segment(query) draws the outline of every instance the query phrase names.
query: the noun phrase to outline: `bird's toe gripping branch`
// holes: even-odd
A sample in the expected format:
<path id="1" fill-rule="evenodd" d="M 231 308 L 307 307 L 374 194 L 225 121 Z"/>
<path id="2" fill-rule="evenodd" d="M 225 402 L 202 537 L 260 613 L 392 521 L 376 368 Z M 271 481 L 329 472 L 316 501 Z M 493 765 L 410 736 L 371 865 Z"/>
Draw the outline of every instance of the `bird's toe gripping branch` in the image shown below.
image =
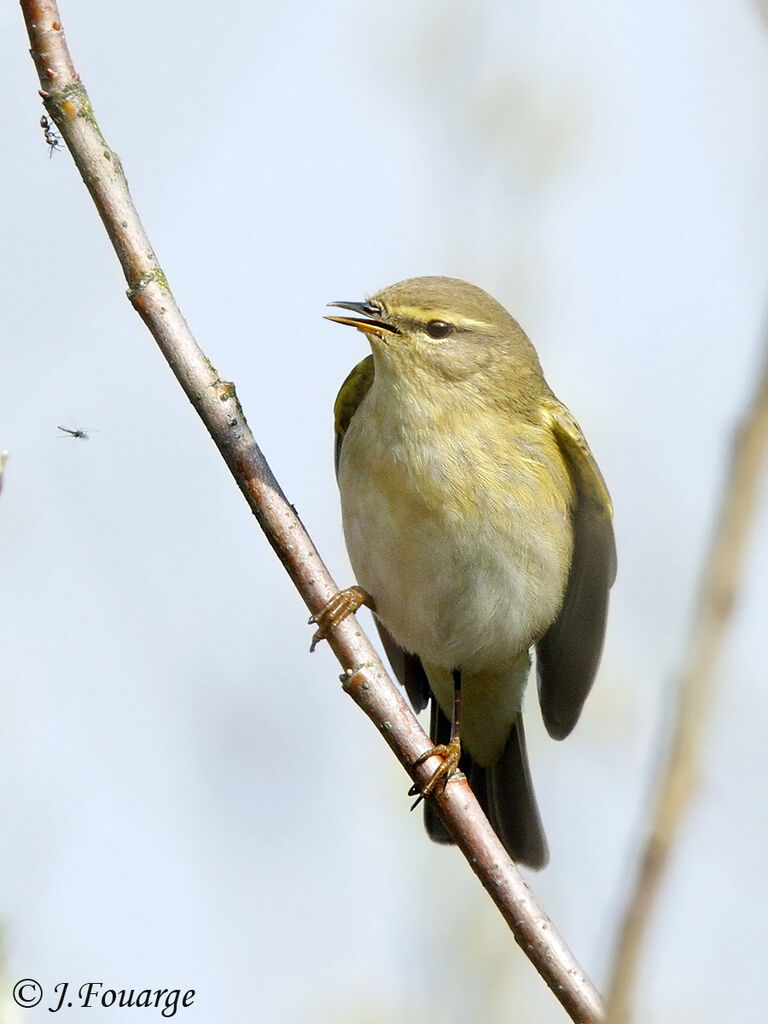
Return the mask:
<path id="1" fill-rule="evenodd" d="M 362 605 L 374 610 L 374 600 L 362 587 L 354 586 L 340 591 L 332 597 L 320 612 L 310 617 L 309 624 L 316 623 L 318 628 L 312 639 L 310 650 L 311 653 L 322 639 L 327 639 L 333 629 L 347 616 L 356 612 Z"/>
<path id="2" fill-rule="evenodd" d="M 441 744 L 431 747 L 417 758 L 413 765 L 414 769 L 433 756 L 438 756 L 443 759 L 423 789 L 415 783 L 409 791 L 409 796 L 418 796 L 412 807 L 412 811 L 424 799 L 432 794 L 440 784 L 445 785 L 449 779 L 460 772 L 459 765 L 461 754 L 461 741 L 459 736 L 455 735 L 448 744 Z"/>

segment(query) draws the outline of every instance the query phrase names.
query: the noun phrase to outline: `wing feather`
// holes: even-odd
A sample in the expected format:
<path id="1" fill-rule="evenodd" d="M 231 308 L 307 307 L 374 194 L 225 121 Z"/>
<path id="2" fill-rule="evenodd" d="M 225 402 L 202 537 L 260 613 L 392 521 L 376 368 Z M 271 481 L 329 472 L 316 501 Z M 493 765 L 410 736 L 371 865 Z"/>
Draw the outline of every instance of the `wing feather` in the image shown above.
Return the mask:
<path id="1" fill-rule="evenodd" d="M 600 471 L 577 423 L 565 407 L 556 402 L 549 410 L 549 422 L 570 474 L 574 487 L 574 503 L 571 511 L 574 542 L 572 561 L 562 608 L 556 620 L 537 644 L 537 658 L 540 706 L 547 730 L 554 739 L 565 738 L 575 726 L 597 671 L 603 644 L 609 592 L 616 576 L 616 556 L 610 497 Z"/>
<path id="2" fill-rule="evenodd" d="M 370 389 L 374 379 L 374 369 L 373 356 L 369 355 L 354 367 L 343 383 L 338 393 L 334 407 L 335 431 L 335 471 L 338 479 L 339 463 L 343 439 L 350 422 L 361 402 Z"/>

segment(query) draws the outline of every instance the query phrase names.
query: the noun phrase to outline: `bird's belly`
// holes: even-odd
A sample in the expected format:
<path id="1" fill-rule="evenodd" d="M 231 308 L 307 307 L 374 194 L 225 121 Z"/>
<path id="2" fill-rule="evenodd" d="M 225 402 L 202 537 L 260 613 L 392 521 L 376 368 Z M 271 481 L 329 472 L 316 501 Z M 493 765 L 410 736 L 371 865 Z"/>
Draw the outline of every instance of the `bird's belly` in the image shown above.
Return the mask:
<path id="1" fill-rule="evenodd" d="M 443 502 L 427 502 L 401 480 L 399 488 L 377 488 L 372 480 L 344 480 L 342 467 L 342 500 L 345 537 L 356 580 L 373 596 L 378 616 L 401 646 L 436 666 L 474 671 L 515 658 L 541 636 L 557 615 L 562 599 L 570 556 L 570 525 L 562 509 L 553 509 L 551 516 L 530 516 L 525 508 L 509 507 L 509 516 L 484 518 L 482 495 L 476 495 L 469 515 L 449 515 Z"/>

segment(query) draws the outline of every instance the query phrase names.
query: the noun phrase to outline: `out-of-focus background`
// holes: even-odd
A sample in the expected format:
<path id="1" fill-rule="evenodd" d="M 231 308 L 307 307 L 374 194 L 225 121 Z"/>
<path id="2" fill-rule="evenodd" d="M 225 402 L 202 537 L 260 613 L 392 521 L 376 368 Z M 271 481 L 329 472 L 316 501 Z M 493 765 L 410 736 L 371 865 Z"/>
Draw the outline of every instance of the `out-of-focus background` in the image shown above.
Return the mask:
<path id="1" fill-rule="evenodd" d="M 513 312 L 536 343 L 550 384 L 581 421 L 614 496 L 620 564 L 601 674 L 576 733 L 562 745 L 545 737 L 533 692 L 526 703 L 533 772 L 552 851 L 551 866 L 529 882 L 588 972 L 602 985 L 634 862 L 697 583 L 738 413 L 754 386 L 768 314 L 768 31 L 748 0 L 630 4 L 437 0 L 266 4 L 61 0 L 66 36 L 106 137 L 120 156 L 146 227 L 189 323 L 223 377 L 233 380 L 264 453 L 340 584 L 350 583 L 332 469 L 331 408 L 340 379 L 367 350 L 363 337 L 322 321 L 326 301 L 359 298 L 406 276 L 447 273 L 481 284 Z M 195 1004 L 180 1019 L 281 1022 L 563 1021 L 563 1016 L 455 850 L 429 845 L 406 795 L 408 781 L 368 722 L 341 691 L 328 649 L 310 655 L 306 613 L 204 431 L 127 300 L 119 266 L 66 150 L 49 155 L 38 120 L 43 111 L 18 4 L 0 11 L 0 84 L 6 98 L 0 171 L 0 448 L 10 451 L 0 503 L 0 916 L 2 1024 L 49 1016 L 10 1005 L 10 986 L 20 976 L 55 983 L 196 989 Z M 767 873 L 764 632 L 768 614 L 768 518 L 764 491 L 697 800 L 663 892 L 640 978 L 638 1021 L 759 1020 L 764 1012 Z M 62 436 L 57 425 L 88 430 L 88 441 Z"/>

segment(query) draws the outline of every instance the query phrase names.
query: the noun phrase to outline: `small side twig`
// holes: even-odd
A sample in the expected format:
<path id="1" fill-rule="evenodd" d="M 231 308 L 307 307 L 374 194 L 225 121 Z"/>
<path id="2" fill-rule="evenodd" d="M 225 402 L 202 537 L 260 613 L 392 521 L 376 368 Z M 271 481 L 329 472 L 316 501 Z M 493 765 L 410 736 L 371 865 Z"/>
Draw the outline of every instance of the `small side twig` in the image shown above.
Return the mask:
<path id="1" fill-rule="evenodd" d="M 128 283 L 128 297 L 151 332 L 182 387 L 204 423 L 266 535 L 313 615 L 319 613 L 338 590 L 291 505 L 286 500 L 250 431 L 232 383 L 222 380 L 197 344 L 174 299 L 130 197 L 120 161 L 101 135 L 88 97 L 69 57 L 55 0 L 20 0 L 42 89 L 45 106 L 65 140 L 113 244 Z M 455 781 L 432 797 L 453 837 L 513 931 L 517 941 L 574 1022 L 597 1024 L 604 1019 L 599 995 L 533 897 L 493 831 L 466 783 Z M 347 618 L 335 628 L 328 640 L 344 671 L 344 687 L 375 724 L 415 782 L 424 785 L 436 765 L 432 758 L 414 772 L 412 765 L 431 743 L 353 618 Z"/>
<path id="2" fill-rule="evenodd" d="M 614 955 L 609 986 L 607 1019 L 613 1024 L 623 1024 L 630 1019 L 630 999 L 651 914 L 685 814 L 695 792 L 708 719 L 711 711 L 718 667 L 734 607 L 768 445 L 768 353 L 766 349 L 759 386 L 735 438 L 719 514 L 705 566 L 696 609 L 677 686 L 678 700 L 670 745 L 642 853 L 636 881 L 623 916 Z"/>
<path id="3" fill-rule="evenodd" d="M 0 452 L 0 492 L 2 492 L 3 481 L 4 477 L 4 468 L 9 454 L 7 450 L 3 450 L 5 451 Z"/>

